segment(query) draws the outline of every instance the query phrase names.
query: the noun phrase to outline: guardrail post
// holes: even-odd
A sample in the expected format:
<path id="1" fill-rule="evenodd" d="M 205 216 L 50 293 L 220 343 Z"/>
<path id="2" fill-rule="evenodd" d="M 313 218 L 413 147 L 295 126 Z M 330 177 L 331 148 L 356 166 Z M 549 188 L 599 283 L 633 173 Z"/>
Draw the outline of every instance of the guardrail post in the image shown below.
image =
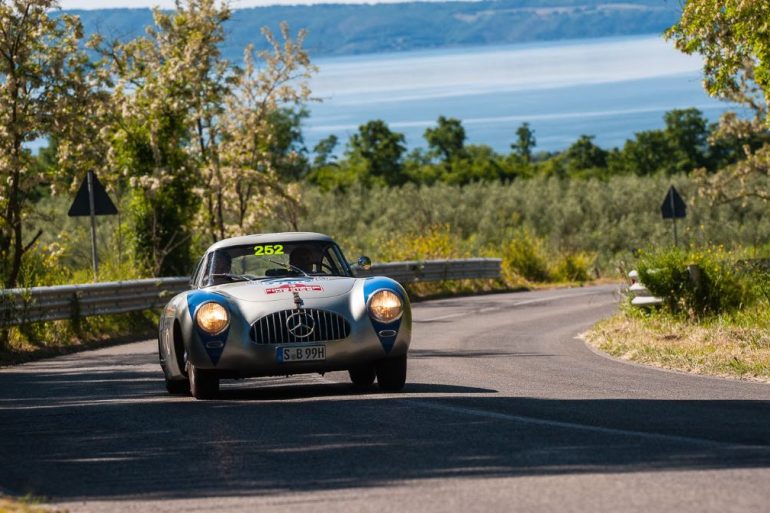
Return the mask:
<path id="1" fill-rule="evenodd" d="M 78 337 L 82 334 L 82 323 L 81 310 L 80 303 L 77 290 L 72 295 L 70 301 L 70 319 L 72 326 L 73 330 Z"/>

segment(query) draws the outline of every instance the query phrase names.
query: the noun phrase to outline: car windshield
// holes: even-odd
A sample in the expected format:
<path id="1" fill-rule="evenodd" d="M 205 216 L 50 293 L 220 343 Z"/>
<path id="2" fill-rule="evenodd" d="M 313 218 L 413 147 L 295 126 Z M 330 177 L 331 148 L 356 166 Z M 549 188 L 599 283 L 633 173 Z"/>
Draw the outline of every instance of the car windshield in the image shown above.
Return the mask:
<path id="1" fill-rule="evenodd" d="M 216 285 L 237 281 L 257 280 L 267 278 L 313 276 L 353 276 L 340 250 L 334 242 L 316 241 L 299 242 L 276 242 L 226 247 L 214 251 L 208 256 L 205 271 L 201 281 L 203 286 Z"/>

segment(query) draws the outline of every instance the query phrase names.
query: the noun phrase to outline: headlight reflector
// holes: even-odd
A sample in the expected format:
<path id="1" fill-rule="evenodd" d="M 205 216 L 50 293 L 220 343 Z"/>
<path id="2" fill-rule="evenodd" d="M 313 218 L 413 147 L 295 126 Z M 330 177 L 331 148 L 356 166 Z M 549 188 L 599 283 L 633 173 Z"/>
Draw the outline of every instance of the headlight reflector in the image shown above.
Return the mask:
<path id="1" fill-rule="evenodd" d="M 403 312 L 403 306 L 401 298 L 396 294 L 389 290 L 380 290 L 371 296 L 368 307 L 370 314 L 377 321 L 385 323 L 396 321 L 400 318 Z"/>
<path id="2" fill-rule="evenodd" d="M 220 304 L 213 302 L 207 302 L 200 306 L 196 313 L 196 322 L 200 329 L 211 335 L 215 335 L 220 333 L 226 329 L 229 325 L 229 315 L 227 310 Z"/>

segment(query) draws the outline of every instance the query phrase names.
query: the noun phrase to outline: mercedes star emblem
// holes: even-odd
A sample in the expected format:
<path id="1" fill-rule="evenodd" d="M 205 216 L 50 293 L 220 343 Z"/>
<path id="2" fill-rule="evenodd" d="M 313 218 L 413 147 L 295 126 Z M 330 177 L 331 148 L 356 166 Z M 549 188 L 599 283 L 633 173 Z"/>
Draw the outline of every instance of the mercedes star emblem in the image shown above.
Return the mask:
<path id="1" fill-rule="evenodd" d="M 313 333 L 315 327 L 315 323 L 312 317 L 308 313 L 302 312 L 296 312 L 288 317 L 286 323 L 288 329 L 291 334 L 298 338 L 305 338 L 309 336 Z"/>

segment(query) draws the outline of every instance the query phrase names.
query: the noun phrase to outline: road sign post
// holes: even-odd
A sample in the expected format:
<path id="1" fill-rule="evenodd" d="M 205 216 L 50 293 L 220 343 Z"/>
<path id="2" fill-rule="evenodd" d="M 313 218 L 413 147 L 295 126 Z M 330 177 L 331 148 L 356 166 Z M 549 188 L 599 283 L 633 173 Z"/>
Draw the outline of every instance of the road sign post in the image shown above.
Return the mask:
<path id="1" fill-rule="evenodd" d="M 94 191 L 94 172 L 89 170 L 87 174 L 88 191 L 89 201 L 89 210 L 91 229 L 92 257 L 92 264 L 94 277 L 94 281 L 98 281 L 98 258 L 96 232 L 95 206 Z"/>
<path id="2" fill-rule="evenodd" d="M 686 205 L 674 186 L 672 184 L 661 206 L 661 211 L 663 219 L 671 219 L 672 221 L 674 244 L 676 247 L 678 244 L 678 240 L 676 219 L 686 217 Z"/>
<path id="3" fill-rule="evenodd" d="M 114 215 L 118 213 L 117 209 L 107 193 L 103 185 L 101 184 L 93 171 L 88 171 L 86 179 L 82 183 L 68 212 L 68 216 L 72 217 L 89 216 L 91 229 L 92 261 L 92 267 L 94 275 L 94 281 L 98 281 L 98 259 L 96 229 L 96 216 L 101 215 Z"/>

